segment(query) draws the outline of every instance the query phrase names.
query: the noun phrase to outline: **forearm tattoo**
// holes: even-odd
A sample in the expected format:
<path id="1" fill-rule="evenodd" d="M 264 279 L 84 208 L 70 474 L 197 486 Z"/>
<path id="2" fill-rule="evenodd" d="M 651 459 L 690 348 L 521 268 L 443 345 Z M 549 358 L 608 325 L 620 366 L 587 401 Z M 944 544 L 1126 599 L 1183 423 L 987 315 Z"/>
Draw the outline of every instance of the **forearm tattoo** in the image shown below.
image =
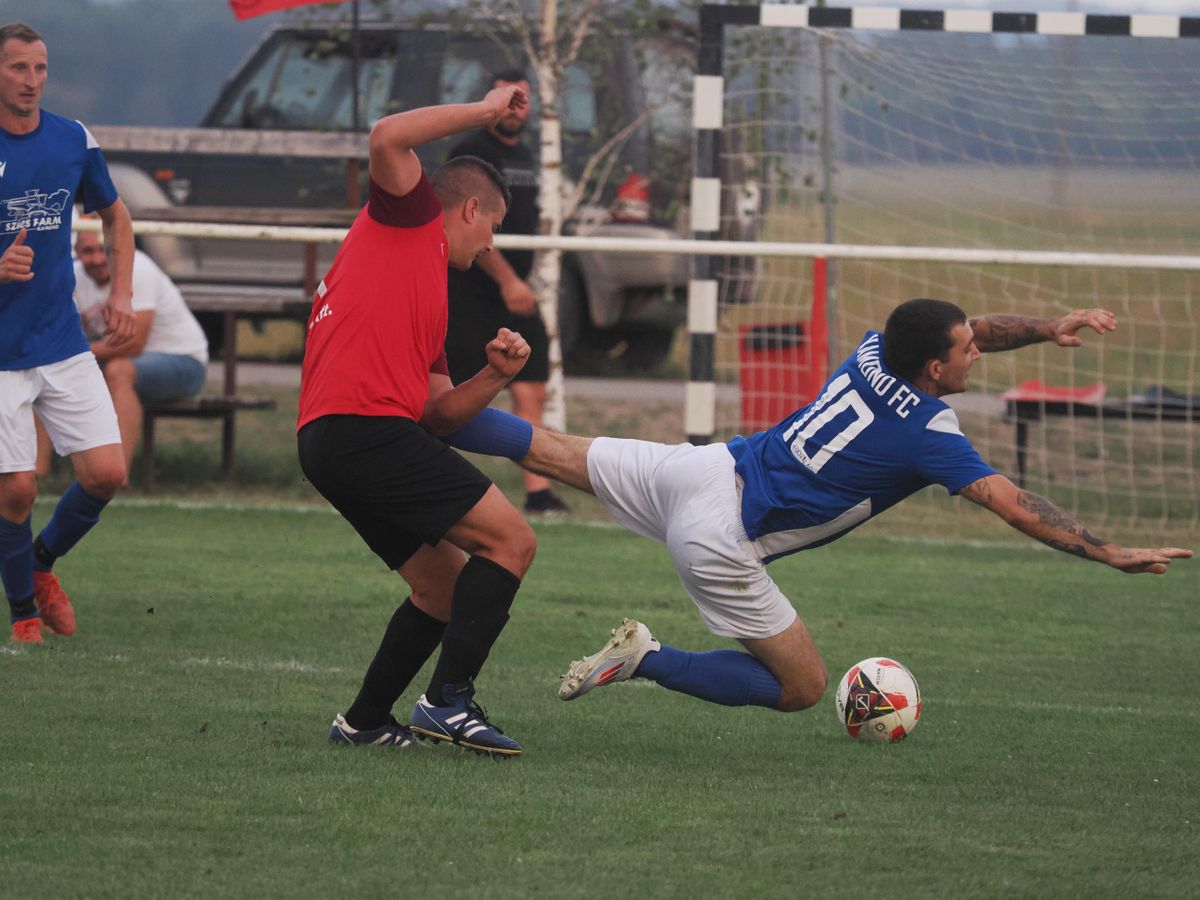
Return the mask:
<path id="1" fill-rule="evenodd" d="M 981 352 L 992 352 L 1010 350 L 1044 341 L 1047 337 L 1045 332 L 1046 320 L 1016 315 L 989 315 L 971 319 L 969 323 L 974 331 L 976 345 Z"/>
<path id="2" fill-rule="evenodd" d="M 973 502 L 986 507 L 990 506 L 992 498 L 992 490 L 987 478 L 981 478 L 960 490 L 960 494 Z"/>
<path id="3" fill-rule="evenodd" d="M 1017 496 L 1017 503 L 1023 509 L 1034 514 L 1040 523 L 1048 528 L 1062 533 L 1058 534 L 1046 534 L 1030 532 L 1031 536 L 1056 549 L 1086 558 L 1098 559 L 1095 549 L 1110 546 L 1110 542 L 1095 535 L 1047 499 L 1020 489 Z M 1074 536 L 1078 541 L 1065 540 L 1067 536 Z"/>

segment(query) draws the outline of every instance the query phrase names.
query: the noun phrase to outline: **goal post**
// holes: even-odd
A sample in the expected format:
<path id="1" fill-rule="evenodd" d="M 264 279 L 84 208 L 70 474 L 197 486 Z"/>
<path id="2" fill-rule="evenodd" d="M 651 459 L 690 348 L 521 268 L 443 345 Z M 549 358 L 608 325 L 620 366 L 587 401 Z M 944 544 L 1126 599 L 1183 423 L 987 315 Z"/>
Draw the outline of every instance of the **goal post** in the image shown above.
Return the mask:
<path id="1" fill-rule="evenodd" d="M 946 254 L 883 259 L 830 255 L 824 293 L 815 289 L 810 260 L 772 257 L 750 263 L 715 254 L 696 259 L 689 297 L 692 326 L 687 419 L 688 439 L 701 442 L 764 427 L 746 411 L 799 406 L 797 380 L 780 380 L 785 397 L 746 399 L 769 384 L 760 367 L 788 361 L 813 366 L 814 349 L 835 366 L 869 328 L 880 328 L 891 308 L 906 298 L 928 296 L 954 300 L 971 314 L 996 312 L 1048 317 L 1080 306 L 1106 306 L 1118 314 L 1120 331 L 1073 350 L 1042 345 L 984 357 L 972 372 L 970 393 L 954 400 L 964 430 L 990 463 L 1091 521 L 1166 534 L 1194 533 L 1200 523 L 1200 274 L 1193 267 L 1128 266 L 1133 254 L 1195 256 L 1200 234 L 1200 17 L 816 7 L 763 4 L 701 7 L 698 72 L 692 93 L 696 168 L 691 192 L 695 238 L 948 249 Z M 823 319 L 825 347 L 798 344 Z M 969 257 L 982 251 L 1013 251 L 1013 258 Z M 1018 256 L 1023 251 L 1054 255 L 1036 263 Z"/>

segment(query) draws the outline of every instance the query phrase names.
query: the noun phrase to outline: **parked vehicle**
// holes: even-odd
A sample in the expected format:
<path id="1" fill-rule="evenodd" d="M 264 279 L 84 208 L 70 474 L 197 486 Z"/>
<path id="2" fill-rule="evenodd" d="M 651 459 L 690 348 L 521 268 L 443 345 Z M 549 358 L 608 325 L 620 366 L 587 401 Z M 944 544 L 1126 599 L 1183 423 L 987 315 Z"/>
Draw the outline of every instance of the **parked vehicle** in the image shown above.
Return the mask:
<path id="1" fill-rule="evenodd" d="M 490 73 L 515 65 L 495 41 L 442 28 L 381 24 L 362 25 L 355 66 L 348 33 L 324 26 L 278 28 L 267 35 L 230 77 L 200 125 L 214 130 L 354 132 L 353 72 L 357 70 L 361 132 L 380 117 L 402 109 L 479 99 L 487 90 Z M 130 207 L 244 207 L 343 208 L 360 204 L 365 196 L 365 164 L 348 191 L 345 160 L 282 156 L 142 152 L 106 149 L 115 183 Z M 578 253 L 565 255 L 559 302 L 564 358 L 586 344 L 620 348 L 631 365 L 654 365 L 667 354 L 674 331 L 684 320 L 688 260 L 668 255 Z M 680 236 L 676 223 L 687 194 L 690 120 L 680 107 L 661 108 L 621 147 L 610 184 L 567 225 L 568 233 L 653 239 Z M 630 44 L 608 49 L 603 59 L 583 59 L 567 71 L 561 93 L 564 165 L 568 177 L 579 177 L 588 156 L 605 137 L 639 116 L 648 90 L 665 98 L 687 79 L 693 50 L 656 35 L 646 40 L 674 47 L 653 49 L 651 66 L 637 64 L 639 49 Z M 304 281 L 302 256 L 294 245 L 259 242 L 146 237 L 142 243 L 174 279 L 186 283 L 298 286 Z M 426 168 L 438 165 L 451 145 L 450 138 L 419 149 Z M 324 271 L 336 250 L 333 246 L 321 248 L 318 269 Z M 652 179 L 652 170 L 674 172 L 674 179 Z M 538 122 L 536 95 L 531 122 Z"/>

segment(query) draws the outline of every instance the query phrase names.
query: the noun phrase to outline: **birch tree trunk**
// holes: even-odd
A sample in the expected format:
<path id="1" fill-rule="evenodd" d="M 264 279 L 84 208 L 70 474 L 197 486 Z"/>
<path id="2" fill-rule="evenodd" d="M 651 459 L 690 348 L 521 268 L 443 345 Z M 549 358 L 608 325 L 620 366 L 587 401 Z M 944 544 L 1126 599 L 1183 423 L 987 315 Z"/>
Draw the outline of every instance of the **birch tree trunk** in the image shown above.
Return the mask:
<path id="1" fill-rule="evenodd" d="M 559 82 L 556 38 L 558 27 L 557 0 L 540 0 L 539 52 L 534 60 L 541 102 L 540 143 L 540 233 L 544 235 L 561 235 L 564 218 L 561 123 L 558 112 L 558 92 Z M 566 431 L 566 416 L 561 348 L 558 324 L 558 294 L 561 275 L 561 250 L 550 250 L 537 252 L 533 282 L 549 340 L 549 375 L 543 420 L 546 427 L 560 431 Z"/>

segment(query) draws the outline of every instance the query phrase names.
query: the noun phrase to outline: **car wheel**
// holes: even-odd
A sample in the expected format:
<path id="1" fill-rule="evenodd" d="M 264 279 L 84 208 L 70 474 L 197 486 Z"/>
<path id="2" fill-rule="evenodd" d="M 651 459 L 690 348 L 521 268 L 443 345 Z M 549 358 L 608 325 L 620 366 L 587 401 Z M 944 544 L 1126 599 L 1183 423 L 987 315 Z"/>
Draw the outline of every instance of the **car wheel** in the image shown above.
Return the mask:
<path id="1" fill-rule="evenodd" d="M 558 303 L 558 318 L 560 347 L 564 359 L 578 347 L 583 336 L 590 328 L 586 293 L 581 276 L 573 267 L 564 265 L 561 273 Z"/>
<path id="2" fill-rule="evenodd" d="M 654 328 L 630 329 L 623 336 L 627 346 L 620 358 L 631 371 L 650 371 L 658 369 L 666 361 L 671 349 L 675 333 L 673 329 Z"/>

